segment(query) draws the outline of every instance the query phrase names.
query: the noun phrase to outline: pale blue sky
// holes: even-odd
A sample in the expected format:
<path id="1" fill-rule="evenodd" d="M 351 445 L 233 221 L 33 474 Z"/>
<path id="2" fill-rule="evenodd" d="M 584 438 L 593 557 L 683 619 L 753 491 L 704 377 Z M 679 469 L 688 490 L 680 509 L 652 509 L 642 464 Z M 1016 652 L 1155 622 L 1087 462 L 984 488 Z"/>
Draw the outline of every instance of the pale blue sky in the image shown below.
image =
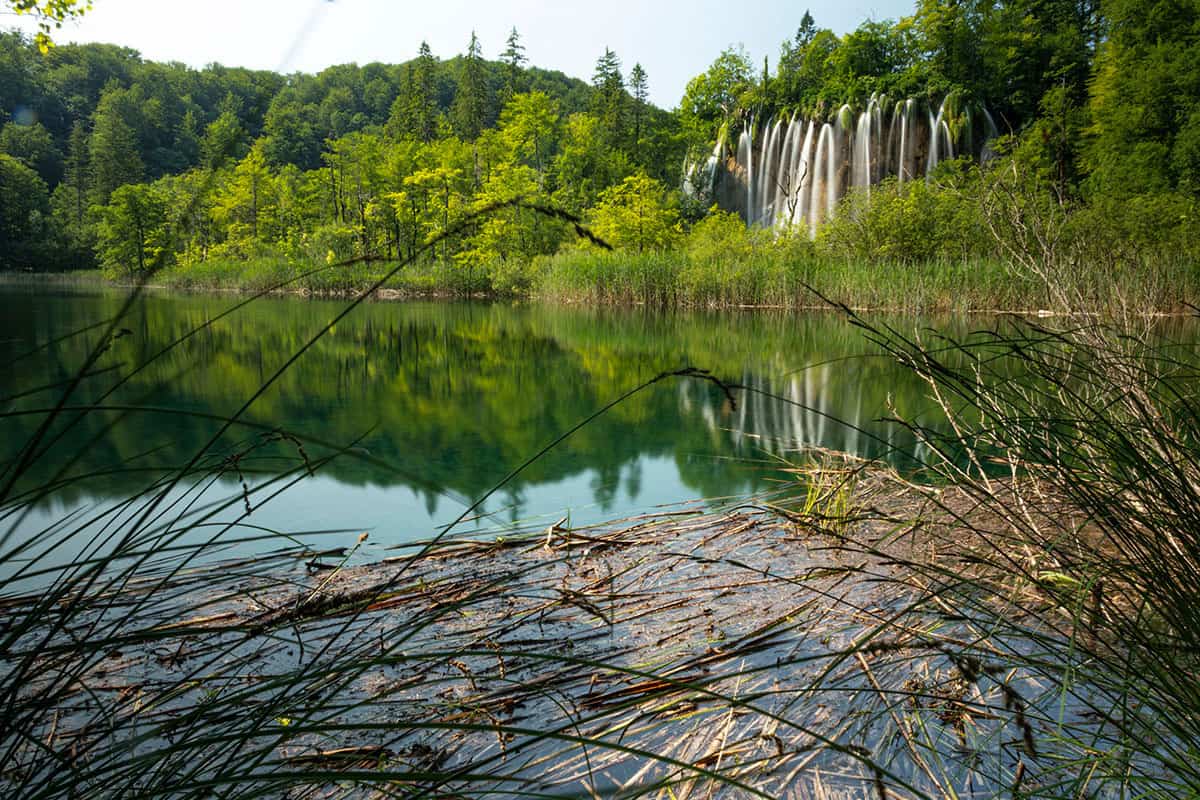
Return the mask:
<path id="1" fill-rule="evenodd" d="M 914 0 L 776 0 L 738 4 L 723 0 L 605 0 L 598 2 L 519 0 L 424 0 L 417 2 L 387 0 L 94 0 L 94 8 L 82 21 L 68 25 L 56 35 L 60 41 L 104 41 L 136 48 L 148 59 L 180 61 L 197 67 L 214 61 L 231 66 L 313 72 L 335 63 L 398 62 L 413 57 L 424 38 L 438 57 L 447 58 L 463 51 L 474 28 L 489 59 L 499 56 L 511 27 L 517 26 L 532 64 L 589 80 L 596 60 L 608 46 L 621 58 L 626 73 L 639 60 L 648 72 L 652 102 L 670 108 L 676 105 L 689 78 L 705 69 L 723 48 L 742 43 L 758 65 L 768 55 L 773 67 L 782 41 L 793 34 L 807 6 L 819 25 L 843 34 L 867 19 L 893 19 L 913 13 Z"/>

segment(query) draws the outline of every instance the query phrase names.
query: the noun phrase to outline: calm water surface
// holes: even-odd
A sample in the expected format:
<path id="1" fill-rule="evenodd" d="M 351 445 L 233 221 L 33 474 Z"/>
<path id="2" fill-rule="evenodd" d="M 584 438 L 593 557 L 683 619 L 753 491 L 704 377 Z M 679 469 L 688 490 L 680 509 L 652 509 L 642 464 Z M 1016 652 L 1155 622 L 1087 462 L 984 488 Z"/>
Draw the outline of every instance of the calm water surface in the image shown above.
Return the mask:
<path id="1" fill-rule="evenodd" d="M 877 352 L 857 331 L 837 316 L 758 313 L 663 313 L 456 303 L 369 303 L 340 323 L 251 404 L 243 419 L 260 427 L 236 426 L 207 450 L 196 472 L 170 493 L 153 518 L 165 535 L 190 520 L 189 541 L 203 535 L 238 541 L 236 552 L 279 546 L 278 531 L 314 546 L 350 546 L 364 530 L 371 535 L 359 555 L 375 558 L 389 546 L 430 537 L 533 453 L 607 402 L 661 372 L 691 365 L 792 402 L 738 391 L 736 408 L 711 383 L 674 379 L 656 385 L 615 408 L 548 453 L 487 502 L 484 515 L 462 527 L 465 532 L 515 524 L 548 525 L 565 516 L 576 524 L 640 514 L 662 504 L 750 493 L 777 485 L 805 447 L 820 446 L 907 463 L 920 453 L 898 427 L 880 422 L 890 407 L 909 418 L 931 413 L 924 387 Z M 0 521 L 7 542 L 58 541 L 71 529 L 71 544 L 45 545 L 44 558 L 67 558 L 72 550 L 96 546 L 136 513 L 120 503 L 143 493 L 170 470 L 185 466 L 283 363 L 342 307 L 340 303 L 287 298 L 259 300 L 154 358 L 160 350 L 239 302 L 234 297 L 155 294 L 141 301 L 68 406 L 101 401 L 109 411 L 67 414 L 50 432 L 49 445 L 17 485 L 27 492 L 55 482 L 57 491 Z M 52 406 L 100 332 L 72 333 L 114 316 L 124 298 L 110 291 L 51 291 L 0 287 L 0 363 L 9 365 L 0 392 L 8 412 Z M 45 417 L 8 416 L 0 433 L 0 449 L 9 466 Z M 291 487 L 280 481 L 243 496 L 291 469 Z M 329 461 L 337 446 L 351 450 Z"/>

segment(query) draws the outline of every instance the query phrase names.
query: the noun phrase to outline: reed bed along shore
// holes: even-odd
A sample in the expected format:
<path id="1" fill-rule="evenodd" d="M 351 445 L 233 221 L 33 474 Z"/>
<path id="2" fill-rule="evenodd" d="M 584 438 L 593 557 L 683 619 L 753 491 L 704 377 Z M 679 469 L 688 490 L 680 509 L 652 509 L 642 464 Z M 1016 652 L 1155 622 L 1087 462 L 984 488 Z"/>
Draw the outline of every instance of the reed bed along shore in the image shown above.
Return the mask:
<path id="1" fill-rule="evenodd" d="M 801 310 L 828 309 L 825 297 L 857 310 L 915 313 L 1025 313 L 1057 308 L 1057 298 L 1041 278 L 1021 273 L 1001 259 L 902 261 L 819 256 L 785 257 L 775 253 L 739 259 L 694 260 L 685 253 L 613 253 L 577 250 L 523 264 L 495 264 L 473 269 L 431 264 L 408 266 L 374 293 L 380 299 L 437 298 L 515 299 L 566 304 L 644 305 L 659 308 L 776 308 Z M 183 269 L 167 269 L 155 277 L 154 285 L 179 290 L 257 292 L 277 287 L 281 293 L 328 297 L 355 297 L 396 266 L 387 262 L 361 263 L 324 271 L 282 259 L 245 262 L 208 262 Z M 1190 263 L 1161 262 L 1130 272 L 1112 271 L 1091 275 L 1082 290 L 1093 298 L 1086 310 L 1105 312 L 1114 298 L 1128 298 L 1146 313 L 1185 313 L 1200 297 L 1200 273 Z"/>

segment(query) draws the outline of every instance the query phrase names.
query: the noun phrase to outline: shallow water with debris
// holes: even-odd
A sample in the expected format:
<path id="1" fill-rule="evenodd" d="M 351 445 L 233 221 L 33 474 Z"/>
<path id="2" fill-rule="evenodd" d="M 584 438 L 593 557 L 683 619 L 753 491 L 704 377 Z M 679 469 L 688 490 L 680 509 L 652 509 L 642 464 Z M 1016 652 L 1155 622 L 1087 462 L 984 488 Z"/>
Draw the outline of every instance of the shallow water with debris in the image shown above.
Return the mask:
<path id="1" fill-rule="evenodd" d="M 1054 719 L 1087 710 L 1004 664 L 1003 650 L 988 642 L 996 663 L 980 660 L 981 646 L 968 625 L 917 602 L 922 592 L 885 553 L 923 548 L 903 514 L 878 514 L 875 501 L 886 499 L 894 512 L 921 499 L 880 485 L 855 489 L 854 511 L 828 516 L 819 504 L 761 498 L 713 513 L 702 506 L 677 507 L 635 519 L 590 527 L 548 526 L 498 540 L 446 540 L 363 567 L 340 567 L 339 553 L 294 553 L 145 582 L 70 622 L 63 643 L 87 630 L 115 643 L 65 687 L 56 681 L 54 648 L 30 655 L 44 666 L 24 691 L 60 691 L 56 709 L 38 731 L 46 747 L 26 748 L 4 779 L 43 796 L 92 786 L 183 797 L 206 785 L 281 791 L 286 797 L 459 797 L 492 796 L 897 798 L 998 796 L 1019 785 L 1032 792 L 1053 759 Z"/>

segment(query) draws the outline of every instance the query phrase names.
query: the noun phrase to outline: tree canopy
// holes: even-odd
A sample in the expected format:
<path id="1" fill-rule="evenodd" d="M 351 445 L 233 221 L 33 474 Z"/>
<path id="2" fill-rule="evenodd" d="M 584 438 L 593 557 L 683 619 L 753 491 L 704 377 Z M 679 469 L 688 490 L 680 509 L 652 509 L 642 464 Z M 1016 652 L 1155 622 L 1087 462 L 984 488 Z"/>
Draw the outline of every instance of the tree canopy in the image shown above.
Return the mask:
<path id="1" fill-rule="evenodd" d="M 630 206 L 630 191 L 647 191 L 685 222 L 704 216 L 679 196 L 683 163 L 708 156 L 723 127 L 733 134 L 751 120 L 801 114 L 829 121 L 843 103 L 862 108 L 872 95 L 923 100 L 931 107 L 950 96 L 988 108 L 1002 132 L 1014 135 L 1011 151 L 1054 185 L 1057 197 L 1076 200 L 1164 193 L 1200 198 L 1200 5 L 1194 0 L 965 0 L 953 3 L 919 0 L 912 15 L 898 20 L 872 20 L 841 36 L 804 11 L 773 63 L 754 64 L 743 50 L 729 47 L 689 83 L 674 112 L 649 103 L 650 74 L 636 61 L 627 71 L 618 52 L 600 47 L 590 83 L 529 66 L 517 29 L 492 51 L 472 32 L 458 55 L 442 59 L 425 42 L 410 60 L 397 64 L 335 65 L 316 74 L 282 74 L 211 65 L 201 70 L 143 60 L 135 51 L 111 45 L 61 45 L 45 51 L 41 38 L 0 32 L 0 147 L 11 196 L 0 244 L 10 265 L 44 267 L 125 261 L 195 264 L 211 258 L 323 258 L 334 255 L 407 255 L 483 206 L 515 197 L 545 201 L 606 225 Z M 492 225 L 470 226 L 430 256 L 449 267 L 554 253 L 570 232 L 533 215 L 513 213 Z M 11 8 L 37 14 L 50 26 L 86 10 L 83 0 L 6 0 Z M 133 240 L 131 220 L 170 229 L 170 235 Z M 127 185 L 152 188 L 120 193 Z"/>

